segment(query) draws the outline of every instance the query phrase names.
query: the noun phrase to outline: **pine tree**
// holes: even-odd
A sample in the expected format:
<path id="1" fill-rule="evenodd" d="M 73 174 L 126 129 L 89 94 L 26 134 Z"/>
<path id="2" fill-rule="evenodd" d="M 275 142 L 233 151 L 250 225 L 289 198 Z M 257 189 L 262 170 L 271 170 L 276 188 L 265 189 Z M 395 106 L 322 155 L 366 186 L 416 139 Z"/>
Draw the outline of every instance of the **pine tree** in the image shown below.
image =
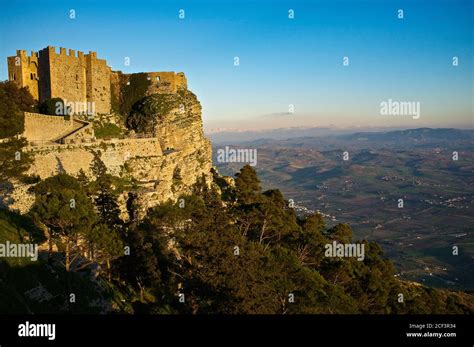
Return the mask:
<path id="1" fill-rule="evenodd" d="M 24 146 L 26 146 L 27 142 L 24 138 L 17 138 L 13 137 L 5 140 L 1 143 L 0 150 L 0 181 L 5 182 L 12 179 L 19 180 L 26 180 L 29 178 L 25 175 L 33 160 L 31 156 L 28 152 L 23 151 Z"/>
<path id="2" fill-rule="evenodd" d="M 127 252 L 115 262 L 114 268 L 118 276 L 127 283 L 131 284 L 133 288 L 139 290 L 140 302 L 146 302 L 145 293 L 148 289 L 154 292 L 161 292 L 161 274 L 159 270 L 157 258 L 153 251 L 153 245 L 147 237 L 145 232 L 137 228 L 131 227 L 124 238 L 123 245 L 129 250 L 129 254 Z"/>
<path id="3" fill-rule="evenodd" d="M 123 222 L 120 216 L 121 213 L 119 205 L 117 201 L 117 195 L 114 190 L 114 186 L 118 185 L 117 181 L 118 179 L 107 173 L 107 168 L 101 159 L 99 153 L 93 152 L 94 157 L 91 166 L 91 170 L 96 179 L 88 185 L 90 192 L 91 193 L 100 218 L 102 223 L 106 224 L 110 229 L 118 233 L 123 232 Z"/>
<path id="4" fill-rule="evenodd" d="M 82 190 L 77 180 L 71 176 L 64 174 L 60 174 L 46 179 L 38 184 L 33 189 L 35 196 L 35 202 L 32 208 L 31 213 L 35 220 L 49 228 L 50 234 L 56 244 L 60 246 L 65 255 L 64 264 L 66 271 L 70 271 L 74 269 L 77 264 L 81 259 L 81 250 L 78 244 L 81 237 L 85 238 L 88 232 L 94 225 L 98 221 L 92 204 L 87 196 Z"/>
<path id="5" fill-rule="evenodd" d="M 23 147 L 27 145 L 27 141 L 22 138 L 12 137 L 22 133 L 24 129 L 24 115 L 23 111 L 34 111 L 34 99 L 26 88 L 18 88 L 14 82 L 0 82 L 0 139 L 9 138 L 2 141 L 0 148 L 0 181 L 5 182 L 11 179 L 25 179 L 24 173 L 27 171 L 32 161 L 31 156 L 27 152 L 23 151 Z"/>
<path id="6" fill-rule="evenodd" d="M 245 165 L 240 171 L 240 172 L 236 174 L 235 185 L 237 196 L 238 201 L 242 204 L 250 204 L 258 202 L 258 198 L 260 197 L 261 190 L 260 181 L 255 170 L 249 165 Z"/>
<path id="7" fill-rule="evenodd" d="M 24 116 L 23 111 L 33 112 L 34 110 L 35 102 L 27 88 L 20 88 L 13 82 L 8 81 L 6 82 L 0 82 L 0 138 L 10 137 L 22 133 L 24 129 Z"/>

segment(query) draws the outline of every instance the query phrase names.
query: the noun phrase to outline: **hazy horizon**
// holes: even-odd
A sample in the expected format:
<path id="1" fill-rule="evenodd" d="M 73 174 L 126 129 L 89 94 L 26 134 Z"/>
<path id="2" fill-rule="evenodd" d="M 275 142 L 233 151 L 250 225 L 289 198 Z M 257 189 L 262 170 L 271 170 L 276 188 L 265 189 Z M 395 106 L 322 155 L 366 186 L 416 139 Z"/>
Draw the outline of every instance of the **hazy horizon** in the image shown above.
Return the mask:
<path id="1" fill-rule="evenodd" d="M 429 128 L 437 129 L 442 128 L 450 128 L 466 130 L 474 130 L 474 122 L 465 123 L 449 122 L 444 123 L 440 122 L 433 123 L 427 122 L 418 122 L 411 124 L 405 124 L 396 120 L 388 121 L 383 124 L 379 123 L 371 124 L 359 124 L 355 122 L 351 124 L 335 124 L 330 122 L 317 124 L 311 119 L 300 119 L 294 120 L 299 116 L 297 114 L 287 115 L 288 119 L 271 119 L 271 121 L 265 116 L 254 119 L 228 120 L 203 120 L 205 133 L 220 132 L 234 132 L 238 131 L 245 132 L 252 132 L 250 131 L 262 132 L 283 129 L 297 128 L 308 129 L 312 128 L 329 129 L 353 129 L 354 131 L 369 130 L 377 131 L 381 129 L 392 130 L 406 129 Z"/>
<path id="2" fill-rule="evenodd" d="M 213 133 L 224 132 L 267 132 L 283 130 L 298 129 L 305 130 L 312 129 L 329 130 L 327 131 L 336 130 L 350 130 L 354 132 L 365 132 L 363 131 L 372 132 L 386 131 L 409 130 L 413 130 L 422 128 L 433 129 L 452 129 L 461 130 L 474 131 L 474 127 L 463 128 L 459 127 L 422 127 L 424 126 L 416 127 L 407 127 L 385 126 L 387 127 L 379 126 L 374 126 L 372 127 L 368 126 L 364 127 L 358 126 L 302 126 L 285 127 L 263 128 L 262 129 L 228 128 L 217 127 L 215 128 L 207 127 L 204 124 L 204 132 L 209 134 Z"/>

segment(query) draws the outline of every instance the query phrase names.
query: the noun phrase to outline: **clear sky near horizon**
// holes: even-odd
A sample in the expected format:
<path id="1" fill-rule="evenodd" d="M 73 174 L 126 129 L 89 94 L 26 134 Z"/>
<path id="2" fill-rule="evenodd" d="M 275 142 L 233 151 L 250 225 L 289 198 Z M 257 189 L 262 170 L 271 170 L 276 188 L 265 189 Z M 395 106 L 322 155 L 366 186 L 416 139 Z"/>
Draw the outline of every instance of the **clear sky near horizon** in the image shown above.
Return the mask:
<path id="1" fill-rule="evenodd" d="M 424 126 L 473 128 L 473 46 L 473 1 L 444 0 L 302 1 L 140 1 L 62 1 L 0 0 L 0 80 L 7 79 L 6 57 L 13 55 L 17 49 L 38 50 L 49 45 L 96 52 L 115 70 L 127 72 L 156 71 L 182 71 L 186 73 L 190 89 L 198 95 L 203 107 L 203 118 L 207 127 L 254 129 L 291 126 L 412 127 Z M 409 116 L 389 116 L 380 114 L 380 103 L 390 100 L 420 102 L 421 114 L 419 120 Z M 287 18 L 289 9 L 294 10 L 294 19 Z M 403 9 L 404 19 L 398 19 L 398 9 Z M 343 66 L 343 57 L 349 57 L 349 66 Z M 459 66 L 452 66 L 453 57 L 458 57 Z M 69 18 L 71 8 L 75 10 L 76 19 Z M 125 57 L 130 57 L 130 66 L 124 66 Z M 184 10 L 185 18 L 179 19 L 180 8 Z M 294 114 L 288 113 L 290 104 L 294 106 Z M 234 58 L 239 57 L 239 66 L 234 66 Z"/>

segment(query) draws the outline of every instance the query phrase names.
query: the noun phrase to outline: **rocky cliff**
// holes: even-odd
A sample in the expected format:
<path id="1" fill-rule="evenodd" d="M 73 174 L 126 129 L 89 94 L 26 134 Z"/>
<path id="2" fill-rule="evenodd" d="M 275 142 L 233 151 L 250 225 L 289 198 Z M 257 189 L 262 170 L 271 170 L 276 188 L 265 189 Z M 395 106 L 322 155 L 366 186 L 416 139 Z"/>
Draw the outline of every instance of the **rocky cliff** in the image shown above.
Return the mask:
<path id="1" fill-rule="evenodd" d="M 111 174 L 126 178 L 132 178 L 138 182 L 138 188 L 134 190 L 144 209 L 169 199 L 176 200 L 180 194 L 189 192 L 190 187 L 203 175 L 209 180 L 212 163 L 210 142 L 204 137 L 201 116 L 201 106 L 195 95 L 186 89 L 179 92 L 180 93 L 152 95 L 141 100 L 134 109 L 130 119 L 146 124 L 145 131 L 137 131 L 126 137 L 106 140 L 98 140 L 86 143 L 58 144 L 31 146 L 25 149 L 34 155 L 34 161 L 28 172 L 31 175 L 37 175 L 43 179 L 63 171 L 76 177 L 82 169 L 90 179 L 94 179 L 90 167 L 94 157 L 93 152 L 98 153 Z M 31 186 L 14 182 L 13 189 L 10 195 L 3 200 L 10 208 L 24 213 L 28 211 L 34 200 L 34 196 L 26 190 Z M 129 128 L 136 130 L 131 124 Z"/>

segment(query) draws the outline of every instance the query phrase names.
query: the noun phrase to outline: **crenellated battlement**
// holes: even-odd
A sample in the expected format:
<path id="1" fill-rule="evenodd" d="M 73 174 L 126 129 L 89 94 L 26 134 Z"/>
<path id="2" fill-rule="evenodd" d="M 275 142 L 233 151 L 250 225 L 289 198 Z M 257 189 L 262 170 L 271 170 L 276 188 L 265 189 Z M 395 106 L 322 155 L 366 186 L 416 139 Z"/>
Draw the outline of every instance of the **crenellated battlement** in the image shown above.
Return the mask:
<path id="1" fill-rule="evenodd" d="M 90 57 L 93 59 L 97 59 L 97 52 L 90 51 L 86 54 L 81 51 L 77 51 L 73 49 L 67 49 L 63 47 L 59 47 L 59 53 L 55 46 L 47 46 L 46 48 L 42 49 L 38 52 L 31 51 L 31 56 L 36 56 L 38 59 L 38 53 L 42 57 L 46 58 L 47 57 L 54 57 L 52 58 L 61 57 L 65 57 L 76 58 L 81 61 L 85 59 L 85 57 Z M 17 50 L 17 55 L 26 55 L 26 50 Z"/>

